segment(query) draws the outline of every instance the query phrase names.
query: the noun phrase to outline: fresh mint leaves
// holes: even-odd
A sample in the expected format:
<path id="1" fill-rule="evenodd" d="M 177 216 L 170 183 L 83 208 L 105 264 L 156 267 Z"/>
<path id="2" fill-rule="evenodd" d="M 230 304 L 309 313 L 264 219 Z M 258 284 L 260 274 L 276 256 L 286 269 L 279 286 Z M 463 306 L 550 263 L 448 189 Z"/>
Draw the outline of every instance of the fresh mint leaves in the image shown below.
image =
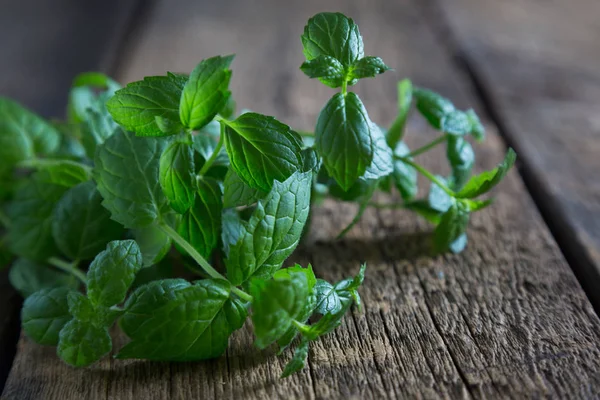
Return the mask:
<path id="1" fill-rule="evenodd" d="M 24 333 L 38 343 L 56 346 L 58 356 L 75 367 L 89 366 L 114 350 L 116 357 L 176 361 L 192 361 L 218 357 L 225 352 L 231 335 L 251 317 L 259 349 L 277 344 L 280 354 L 297 343 L 293 357 L 281 373 L 283 378 L 305 367 L 311 343 L 338 327 L 353 304 L 360 307 L 359 291 L 365 276 L 364 264 L 356 276 L 334 283 L 317 278 L 311 265 L 282 268 L 305 234 L 311 206 L 327 196 L 358 203 L 358 212 L 341 236 L 350 230 L 369 206 L 385 206 L 372 203 L 376 190 L 397 191 L 403 201 L 390 206 L 411 209 L 434 224 L 433 250 L 460 252 L 467 244 L 467 227 L 471 214 L 489 206 L 493 200 L 479 198 L 499 183 L 516 161 L 512 149 L 497 169 L 471 176 L 476 154 L 469 139 L 484 140 L 484 127 L 473 110 L 459 110 L 448 100 L 405 79 L 398 84 L 398 115 L 387 131 L 371 120 L 362 99 L 347 89 L 363 78 L 372 78 L 390 69 L 380 57 L 365 54 L 362 37 L 354 21 L 339 13 L 319 13 L 308 21 L 301 39 L 306 60 L 300 68 L 304 73 L 337 91 L 322 109 L 313 132 L 299 133 L 275 118 L 252 112 L 237 113 L 229 87 L 233 56 L 218 56 L 202 60 L 189 75 L 169 73 L 133 82 L 123 88 L 102 73 L 86 73 L 76 77 L 71 88 L 66 122 L 50 123 L 8 99 L 0 98 L 0 268 L 14 259 L 8 278 L 25 299 L 21 315 Z M 413 106 L 441 135 L 423 147 L 410 149 L 404 141 L 405 127 Z M 438 176 L 417 163 L 418 156 L 445 143 L 450 175 Z M 116 323 L 130 340 L 120 349 L 114 349 L 110 333 Z M 418 199 L 418 173 L 432 182 L 427 198 Z M 185 266 L 194 281 L 178 278 L 176 265 Z"/>

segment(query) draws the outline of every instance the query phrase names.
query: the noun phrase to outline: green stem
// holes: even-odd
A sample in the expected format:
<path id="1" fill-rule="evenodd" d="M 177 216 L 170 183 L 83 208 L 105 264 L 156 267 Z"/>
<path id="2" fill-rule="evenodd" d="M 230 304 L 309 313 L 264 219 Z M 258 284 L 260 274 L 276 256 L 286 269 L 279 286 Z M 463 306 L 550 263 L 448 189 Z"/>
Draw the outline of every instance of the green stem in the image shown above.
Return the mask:
<path id="1" fill-rule="evenodd" d="M 86 275 L 82 271 L 77 268 L 78 261 L 76 261 L 69 263 L 60 259 L 55 257 L 52 257 L 47 260 L 47 263 L 59 269 L 71 274 L 76 277 L 84 284 L 86 284 Z"/>
<path id="2" fill-rule="evenodd" d="M 168 236 L 184 249 L 198 264 L 207 274 L 213 278 L 227 280 L 224 276 L 214 269 L 198 251 L 172 228 L 163 222 L 159 226 L 167 236 Z M 230 290 L 243 300 L 251 302 L 253 297 L 238 288 L 234 287 Z"/>
<path id="3" fill-rule="evenodd" d="M 367 204 L 369 205 L 367 206 L 378 209 L 396 209 L 405 208 L 404 204 L 402 203 L 396 203 L 384 204 L 371 202 Z"/>
<path id="4" fill-rule="evenodd" d="M 435 176 L 426 169 L 409 159 L 404 157 L 400 157 L 395 155 L 394 159 L 401 161 L 410 166 L 416 169 L 416 170 L 438 186 L 451 197 L 455 197 L 455 193 L 442 182 Z"/>
<path id="5" fill-rule="evenodd" d="M 206 174 L 216 159 L 221 150 L 223 143 L 225 125 L 221 120 L 220 127 L 220 135 L 219 140 L 215 149 L 210 157 L 205 163 L 198 174 L 202 176 Z"/>
<path id="6" fill-rule="evenodd" d="M 447 134 L 444 134 L 431 142 L 423 146 L 412 151 L 408 154 L 403 157 L 414 157 L 423 153 L 427 151 L 441 143 L 445 142 L 447 140 L 448 136 Z"/>
<path id="7" fill-rule="evenodd" d="M 347 93 L 347 82 L 345 79 L 342 84 L 341 91 L 341 92 L 345 97 Z"/>
<path id="8" fill-rule="evenodd" d="M 315 136 L 313 132 L 303 131 L 296 131 L 300 136 L 307 137 L 313 137 Z"/>

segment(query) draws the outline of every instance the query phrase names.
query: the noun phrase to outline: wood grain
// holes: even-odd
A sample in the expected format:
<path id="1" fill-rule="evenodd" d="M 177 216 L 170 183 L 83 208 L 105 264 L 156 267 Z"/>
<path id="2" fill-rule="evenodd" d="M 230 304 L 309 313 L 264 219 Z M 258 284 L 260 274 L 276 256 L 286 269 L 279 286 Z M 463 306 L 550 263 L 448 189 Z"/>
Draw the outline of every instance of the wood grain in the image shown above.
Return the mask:
<path id="1" fill-rule="evenodd" d="M 352 219 L 356 206 L 330 201 L 315 210 L 309 237 L 289 262 L 311 262 L 319 276 L 333 281 L 354 274 L 362 261 L 368 262 L 367 277 L 361 292 L 365 308 L 346 318 L 340 328 L 310 349 L 308 368 L 284 381 L 278 378 L 290 354 L 278 358 L 272 348 L 262 352 L 251 346 L 253 339 L 249 325 L 234 334 L 226 355 L 214 361 L 181 364 L 104 360 L 89 370 L 74 370 L 58 362 L 53 349 L 40 347 L 22 337 L 15 363 L 3 395 L 7 399 L 45 399 L 282 398 L 483 398 L 596 397 L 600 395 L 600 322 L 514 170 L 496 191 L 495 205 L 475 215 L 470 226 L 470 244 L 464 254 L 429 257 L 430 227 L 412 214 L 396 210 L 368 210 L 360 224 L 342 241 L 332 239 Z M 308 17 L 323 9 L 322 2 L 238 1 L 203 2 L 181 0 L 176 3 L 158 2 L 140 36 L 127 51 L 120 77 L 124 82 L 168 70 L 189 71 L 200 59 L 217 54 L 237 53 L 232 84 L 239 106 L 274 115 L 299 129 L 311 129 L 320 110 L 333 91 L 305 78 L 298 69 L 302 59 L 299 36 Z M 345 12 L 359 22 L 368 54 L 379 55 L 397 71 L 359 84 L 357 88 L 375 122 L 390 124 L 395 110 L 395 82 L 405 75 L 454 99 L 459 106 L 479 108 L 468 80 L 454 65 L 450 53 L 437 41 L 416 0 L 355 2 L 329 1 L 326 8 Z M 490 168 L 501 159 L 506 148 L 490 124 L 488 141 L 478 147 L 477 169 Z M 421 119 L 411 118 L 407 136 L 412 147 L 429 141 L 434 134 Z M 446 172 L 441 151 L 422 158 L 426 166 Z M 116 335 L 118 346 L 125 339 Z M 382 195 L 378 201 L 393 201 Z"/>
<path id="2" fill-rule="evenodd" d="M 495 113 L 508 140 L 518 151 L 523 163 L 527 186 L 531 188 L 535 200 L 597 309 L 600 305 L 600 214 L 600 157 L 600 120 L 597 112 L 600 107 L 600 56 L 598 15 L 600 15 L 600 2 L 592 0 L 559 1 L 514 0 L 500 1 L 454 0 L 434 2 L 440 6 L 455 37 L 456 52 L 462 56 L 476 78 Z"/>

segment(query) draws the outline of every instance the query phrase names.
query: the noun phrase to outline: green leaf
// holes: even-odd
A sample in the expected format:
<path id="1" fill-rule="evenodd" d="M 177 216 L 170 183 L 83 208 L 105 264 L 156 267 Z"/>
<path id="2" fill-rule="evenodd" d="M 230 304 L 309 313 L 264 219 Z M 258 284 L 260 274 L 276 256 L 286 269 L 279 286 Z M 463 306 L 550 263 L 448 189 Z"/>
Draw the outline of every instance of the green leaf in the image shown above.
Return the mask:
<path id="1" fill-rule="evenodd" d="M 11 251 L 17 255 L 34 260 L 43 261 L 57 254 L 58 250 L 52 235 L 52 224 L 53 210 L 56 204 L 68 188 L 60 185 L 46 182 L 39 171 L 21 185 L 15 194 L 12 202 L 8 204 L 7 213 L 11 223 L 11 228 L 8 233 L 8 244 Z"/>
<path id="2" fill-rule="evenodd" d="M 157 123 L 157 117 L 179 123 L 179 104 L 183 88 L 186 83 L 186 78 L 172 73 L 165 76 L 156 76 L 146 77 L 141 81 L 129 83 L 125 88 L 118 90 L 115 94 L 106 104 L 108 110 L 116 122 L 126 130 L 134 132 L 140 136 L 162 136 L 166 135 Z"/>
<path id="3" fill-rule="evenodd" d="M 229 96 L 225 105 L 219 112 L 220 116 L 226 119 L 231 119 L 234 117 L 236 109 L 236 103 L 232 96 Z"/>
<path id="4" fill-rule="evenodd" d="M 300 325 L 299 328 L 301 334 L 306 338 L 310 340 L 315 340 L 331 332 L 341 325 L 341 321 L 345 314 L 350 308 L 352 304 L 352 299 L 349 297 L 340 297 L 342 304 L 342 308 L 336 313 L 328 313 L 322 316 L 317 323 L 309 326 L 305 325 Z"/>
<path id="5" fill-rule="evenodd" d="M 221 224 L 222 200 L 222 195 L 220 186 L 218 182 L 211 178 L 204 178 L 197 181 L 197 192 L 193 206 L 185 213 L 178 227 L 178 233 L 200 253 L 203 257 L 208 258 L 217 245 L 220 233 Z M 179 250 L 185 255 L 184 249 Z"/>
<path id="6" fill-rule="evenodd" d="M 102 204 L 110 211 L 113 219 L 130 229 L 143 228 L 155 223 L 163 216 L 171 210 L 159 184 L 159 159 L 168 142 L 164 140 L 149 138 L 139 138 L 130 133 L 119 131 L 112 136 L 99 146 L 95 159 L 94 177 L 97 183 L 97 187 L 104 200 Z"/>
<path id="7" fill-rule="evenodd" d="M 475 162 L 475 155 L 470 143 L 463 138 L 464 137 L 449 136 L 447 140 L 447 157 L 450 163 L 452 170 L 451 188 L 456 191 L 460 190 L 468 180 Z"/>
<path id="8" fill-rule="evenodd" d="M 346 74 L 344 66 L 335 58 L 330 56 L 322 55 L 310 60 L 308 60 L 303 63 L 300 68 L 309 78 L 318 78 L 321 82 L 330 87 L 335 88 L 342 86 L 342 85 L 346 79 Z"/>
<path id="9" fill-rule="evenodd" d="M 475 111 L 471 109 L 465 111 L 471 125 L 471 130 L 470 132 L 475 139 L 479 142 L 482 142 L 485 138 L 485 129 Z"/>
<path id="10" fill-rule="evenodd" d="M 57 129 L 40 117 L 11 100 L 1 97 L 0 99 L 0 175 L 9 170 L 18 162 L 29 159 L 34 158 L 38 155 L 48 155 L 57 150 L 60 144 L 60 134 Z"/>
<path id="11" fill-rule="evenodd" d="M 229 254 L 230 248 L 233 245 L 239 240 L 241 235 L 245 232 L 245 228 L 244 223 L 241 218 L 237 211 L 233 209 L 224 209 L 222 216 L 222 232 L 221 237 L 223 245 L 223 250 L 225 254 Z"/>
<path id="12" fill-rule="evenodd" d="M 394 162 L 392 177 L 394 184 L 400 193 L 403 200 L 406 201 L 413 199 L 416 195 L 418 190 L 417 171 L 413 167 L 408 165 L 401 160 L 395 159 Z M 395 155 L 399 157 L 406 157 L 410 152 L 410 150 L 403 141 L 399 141 L 396 145 L 394 152 Z M 412 160 L 412 156 L 408 158 Z"/>
<path id="13" fill-rule="evenodd" d="M 443 214 L 439 223 L 434 232 L 434 247 L 436 251 L 445 251 L 450 248 L 451 244 L 457 240 L 461 235 L 465 233 L 470 217 L 468 206 L 460 201 L 455 201 L 449 209 Z"/>
<path id="14" fill-rule="evenodd" d="M 375 145 L 372 130 L 374 125 L 370 120 L 366 110 L 359 97 L 351 92 L 345 96 L 340 93 L 333 96 L 320 113 L 315 131 L 316 149 L 322 157 L 328 172 L 344 190 L 348 190 L 356 181 L 359 177 L 363 175 L 374 159 Z"/>
<path id="15" fill-rule="evenodd" d="M 442 128 L 442 121 L 445 116 L 455 110 L 454 105 L 447 99 L 432 91 L 425 89 L 415 88 L 413 91 L 413 95 L 416 101 L 416 108 L 427 120 L 432 126 L 438 130 Z"/>
<path id="16" fill-rule="evenodd" d="M 441 130 L 446 133 L 457 136 L 463 136 L 471 132 L 472 125 L 470 120 L 468 116 L 465 112 L 458 110 L 453 110 L 447 114 L 442 117 L 441 124 Z"/>
<path id="17" fill-rule="evenodd" d="M 375 77 L 376 75 L 381 74 L 391 69 L 386 65 L 380 57 L 367 56 L 355 62 L 350 69 L 349 79 L 359 79 L 371 77 Z"/>
<path id="18" fill-rule="evenodd" d="M 43 289 L 31 295 L 25 300 L 21 313 L 22 328 L 27 336 L 37 343 L 44 345 L 57 345 L 59 341 L 59 333 L 65 324 L 72 318 L 68 310 L 67 295 L 71 289 L 67 287 L 60 287 L 51 289 Z"/>
<path id="19" fill-rule="evenodd" d="M 284 369 L 282 373 L 281 378 L 285 378 L 298 371 L 304 368 L 306 361 L 308 357 L 309 347 L 309 340 L 302 340 L 298 346 L 295 351 L 292 359 L 288 363 Z"/>
<path id="20" fill-rule="evenodd" d="M 468 239 L 466 233 L 463 233 L 449 245 L 449 249 L 452 253 L 457 254 L 463 251 L 467 244 Z"/>
<path id="21" fill-rule="evenodd" d="M 316 311 L 323 315 L 330 313 L 336 313 L 340 311 L 342 307 L 342 303 L 340 298 L 333 285 L 328 282 L 324 280 L 318 279 L 315 287 L 315 291 L 317 298 L 317 302 Z"/>
<path id="22" fill-rule="evenodd" d="M 96 147 L 104 142 L 109 137 L 113 135 L 116 131 L 121 129 L 112 117 L 107 108 L 106 104 L 112 95 L 110 92 L 105 92 L 94 98 L 87 107 L 82 117 L 83 122 L 81 128 L 81 137 L 82 143 L 89 158 L 94 157 Z"/>
<path id="23" fill-rule="evenodd" d="M 293 274 L 300 273 L 304 274 L 307 279 L 307 285 L 309 292 L 312 292 L 314 287 L 317 283 L 317 279 L 310 264 L 305 268 L 298 264 L 296 264 L 293 266 L 281 269 L 277 271 L 273 274 L 273 279 L 291 279 Z"/>
<path id="24" fill-rule="evenodd" d="M 252 317 L 256 338 L 255 345 L 260 348 L 264 348 L 278 339 L 289 329 L 293 322 L 302 312 L 309 296 L 309 290 L 306 274 L 299 272 L 294 272 L 286 276 L 267 281 L 255 279 L 250 282 L 250 293 L 253 298 L 252 307 L 253 311 Z"/>
<path id="25" fill-rule="evenodd" d="M 470 211 L 473 212 L 481 210 L 487 207 L 493 203 L 493 199 L 483 200 L 484 201 L 476 200 L 472 200 L 466 199 L 461 201 L 467 204 Z"/>
<path id="26" fill-rule="evenodd" d="M 101 327 L 75 319 L 73 319 L 64 326 L 60 332 L 60 337 L 57 349 L 57 353 L 62 360 L 71 365 L 77 367 L 85 367 L 99 360 L 111 351 L 112 347 L 112 341 L 110 336 L 106 327 Z"/>
<path id="27" fill-rule="evenodd" d="M 304 29 L 304 33 L 301 37 L 302 41 L 304 54 L 307 60 L 312 60 L 322 55 L 332 57 L 336 59 L 345 66 L 349 66 L 364 56 L 364 48 L 362 39 L 358 27 L 353 20 L 339 13 L 322 12 L 310 18 Z"/>
<path id="28" fill-rule="evenodd" d="M 228 89 L 229 81 L 231 77 L 231 71 L 229 68 L 234 56 L 230 55 L 224 57 L 218 56 L 203 60 L 196 67 L 190 75 L 190 77 L 183 90 L 179 110 L 180 119 L 184 126 L 191 129 L 199 129 L 210 122 L 225 106 L 231 93 Z"/>
<path id="29" fill-rule="evenodd" d="M 450 208 L 453 203 L 453 199 L 439 186 L 432 182 L 430 188 L 428 198 L 428 202 L 431 208 L 440 212 L 446 212 Z M 441 176 L 437 175 L 435 177 L 443 183 L 447 183 L 445 178 Z"/>
<path id="30" fill-rule="evenodd" d="M 231 161 L 231 166 L 241 179 L 251 187 L 265 191 L 269 191 L 273 185 L 273 180 L 283 181 L 295 172 L 301 169 L 303 162 L 301 154 L 302 142 L 298 135 L 290 129 L 287 125 L 283 124 L 272 117 L 254 113 L 245 113 L 233 121 L 225 122 L 225 145 Z"/>
<path id="31" fill-rule="evenodd" d="M 197 169 L 201 168 L 206 161 L 210 159 L 215 150 L 220 139 L 220 126 L 219 122 L 213 120 L 199 131 L 198 134 L 192 136 L 193 140 L 193 147 L 196 152 L 201 158 L 200 162 L 196 162 L 196 167 Z M 222 148 L 212 164 L 214 166 L 229 166 L 229 159 L 225 148 L 221 147 Z"/>
<path id="32" fill-rule="evenodd" d="M 361 178 L 364 180 L 374 180 L 382 178 L 392 173 L 394 169 L 392 153 L 386 142 L 384 134 L 376 124 L 371 124 L 371 137 L 373 144 L 373 158 L 371 163 L 367 168 Z"/>
<path id="33" fill-rule="evenodd" d="M 484 172 L 471 178 L 456 196 L 459 198 L 474 198 L 488 192 L 500 182 L 514 164 L 516 159 L 516 154 L 512 148 L 509 149 L 503 161 L 493 170 Z"/>
<path id="34" fill-rule="evenodd" d="M 119 239 L 123 233 L 123 226 L 110 219 L 110 213 L 102 205 L 102 197 L 92 181 L 88 181 L 75 186 L 65 193 L 54 208 L 52 222 L 52 232 L 55 242 L 62 253 L 74 260 L 87 260 L 92 259 L 112 240 Z"/>
<path id="35" fill-rule="evenodd" d="M 86 120 L 86 114 L 88 109 L 95 108 L 99 97 L 105 97 L 104 101 L 114 95 L 114 92 L 121 88 L 119 84 L 104 74 L 95 72 L 82 73 L 75 77 L 69 95 L 68 114 L 70 122 L 79 123 Z M 98 95 L 94 89 L 104 90 Z"/>
<path id="36" fill-rule="evenodd" d="M 43 289 L 50 289 L 58 287 L 69 287 L 75 289 L 79 286 L 79 281 L 73 276 L 61 271 L 58 271 L 47 265 L 22 258 L 18 258 L 11 267 L 8 275 L 11 285 L 25 298 Z"/>
<path id="37" fill-rule="evenodd" d="M 122 330 L 133 340 L 121 349 L 116 358 L 141 358 L 153 360 L 192 361 L 218 357 L 225 351 L 230 334 L 242 326 L 246 317 L 246 309 L 240 302 L 229 298 L 231 286 L 227 281 L 211 279 L 195 282 L 193 286 L 183 279 L 173 279 L 153 282 L 137 289 L 127 301 L 125 307 L 126 311 L 120 323 Z"/>
<path id="38" fill-rule="evenodd" d="M 302 172 L 307 172 L 311 171 L 318 175 L 321 165 L 321 161 L 318 154 L 314 148 L 310 147 L 302 150 L 303 165 Z"/>
<path id="39" fill-rule="evenodd" d="M 34 160 L 26 164 L 40 171 L 37 174 L 37 179 L 46 183 L 55 184 L 70 188 L 80 183 L 85 182 L 91 179 L 90 169 L 86 165 L 76 162 L 68 160 L 40 159 Z"/>
<path id="40" fill-rule="evenodd" d="M 228 279 L 236 286 L 241 284 L 253 275 L 257 277 L 270 277 L 276 270 L 280 268 L 284 260 L 291 254 L 298 244 L 309 213 L 312 178 L 312 173 L 300 173 L 296 172 L 284 182 L 275 182 L 272 189 L 265 199 L 259 201 L 248 223 L 240 230 L 237 242 L 230 246 L 226 261 Z"/>
<path id="41" fill-rule="evenodd" d="M 176 211 L 181 214 L 185 213 L 194 202 L 195 182 L 195 171 L 193 153 L 192 147 L 186 143 L 175 141 L 165 149 L 160 158 L 159 181 L 163 191 L 168 200 L 171 207 Z"/>
<path id="42" fill-rule="evenodd" d="M 411 107 L 413 95 L 413 90 L 412 81 L 405 79 L 398 83 L 397 92 L 398 90 L 398 114 L 392 125 L 387 132 L 386 136 L 386 140 L 390 148 L 395 148 L 396 144 L 402 139 L 406 123 Z"/>
<path id="43" fill-rule="evenodd" d="M 431 223 L 435 224 L 436 226 L 439 222 L 443 213 L 443 212 L 432 207 L 430 205 L 429 201 L 421 200 L 415 200 L 405 204 L 404 207 L 415 212 L 424 218 Z"/>
<path id="44" fill-rule="evenodd" d="M 124 300 L 128 290 L 135 278 L 136 273 L 142 268 L 142 256 L 139 247 L 135 241 L 131 240 L 125 240 L 123 241 L 114 241 L 109 243 L 104 251 L 98 254 L 91 264 L 87 274 L 87 293 L 88 297 L 93 304 L 109 307 L 120 303 Z"/>
<path id="45" fill-rule="evenodd" d="M 266 196 L 266 193 L 262 190 L 253 188 L 247 185 L 235 172 L 232 168 L 228 168 L 223 185 L 224 185 L 224 202 L 223 207 L 228 208 L 242 206 L 247 206 L 255 203 Z"/>
<path id="46" fill-rule="evenodd" d="M 81 293 L 76 291 L 70 291 L 67 296 L 67 301 L 70 314 L 75 318 L 83 322 L 90 323 L 96 321 L 96 311 L 94 306 L 88 298 Z"/>
<path id="47" fill-rule="evenodd" d="M 149 267 L 159 263 L 167 254 L 171 248 L 172 240 L 159 226 L 154 225 L 145 228 L 132 230 L 133 236 L 142 253 L 143 267 Z"/>

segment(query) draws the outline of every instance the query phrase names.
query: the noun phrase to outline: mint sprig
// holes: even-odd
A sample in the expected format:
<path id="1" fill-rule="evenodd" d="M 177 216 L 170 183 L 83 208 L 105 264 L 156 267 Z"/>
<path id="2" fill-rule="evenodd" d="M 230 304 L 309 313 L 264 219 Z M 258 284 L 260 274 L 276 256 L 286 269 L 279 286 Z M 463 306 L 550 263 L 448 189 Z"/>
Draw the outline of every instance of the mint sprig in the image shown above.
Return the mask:
<path id="1" fill-rule="evenodd" d="M 468 139 L 483 140 L 484 129 L 474 110 L 459 110 L 448 100 L 405 79 L 398 84 L 398 116 L 387 130 L 370 119 L 365 103 L 348 89 L 364 78 L 372 78 L 390 69 L 381 58 L 365 54 L 363 39 L 354 21 L 339 13 L 320 13 L 309 20 L 301 37 L 306 60 L 300 70 L 337 91 L 321 110 L 314 132 L 298 132 L 276 118 L 252 112 L 236 113 L 229 86 L 233 56 L 218 56 L 202 60 L 190 75 L 169 73 L 133 82 L 123 88 L 102 73 L 88 73 L 77 76 L 70 91 L 67 122 L 50 123 L 7 98 L 0 101 L 0 267 L 15 257 L 9 276 L 14 287 L 26 298 L 22 312 L 23 331 L 35 342 L 56 346 L 61 359 L 77 368 L 90 365 L 114 350 L 117 358 L 188 361 L 219 357 L 225 352 L 230 336 L 251 317 L 259 349 L 278 343 L 280 354 L 297 343 L 293 357 L 283 371 L 283 377 L 304 368 L 312 342 L 338 327 L 353 304 L 360 306 L 359 290 L 364 280 L 364 264 L 356 276 L 333 284 L 316 277 L 311 265 L 282 268 L 307 231 L 311 204 L 317 204 L 327 196 L 358 203 L 358 213 L 340 236 L 351 230 L 369 206 L 411 209 L 435 225 L 433 243 L 435 251 L 460 251 L 466 246 L 469 215 L 490 205 L 492 199 L 479 199 L 501 181 L 516 160 L 512 149 L 496 169 L 471 177 L 476 152 Z M 410 150 L 403 139 L 413 102 L 417 111 L 441 134 L 425 146 Z M 451 172 L 448 177 L 435 174 L 417 162 L 419 155 L 444 144 Z M 376 205 L 371 200 L 378 190 L 399 192 L 402 202 Z M 115 350 L 109 332 L 116 323 L 131 341 Z M 418 199 L 417 173 L 432 181 L 427 198 Z M 182 265 L 195 276 L 192 281 L 177 277 L 175 263 Z"/>

